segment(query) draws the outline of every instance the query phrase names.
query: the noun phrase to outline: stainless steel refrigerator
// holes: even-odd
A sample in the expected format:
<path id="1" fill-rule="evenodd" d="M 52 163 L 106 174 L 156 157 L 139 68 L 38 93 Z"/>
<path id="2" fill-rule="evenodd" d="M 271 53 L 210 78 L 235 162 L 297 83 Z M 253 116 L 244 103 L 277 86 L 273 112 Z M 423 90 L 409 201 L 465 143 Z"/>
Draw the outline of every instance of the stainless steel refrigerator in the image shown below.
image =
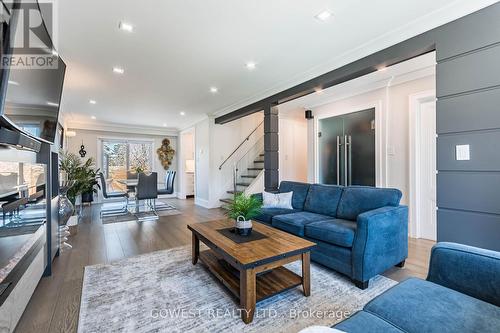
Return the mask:
<path id="1" fill-rule="evenodd" d="M 375 186 L 376 181 L 375 162 L 375 108 L 319 120 L 318 145 L 319 161 L 319 182 L 323 184 L 348 185 L 356 185 Z"/>

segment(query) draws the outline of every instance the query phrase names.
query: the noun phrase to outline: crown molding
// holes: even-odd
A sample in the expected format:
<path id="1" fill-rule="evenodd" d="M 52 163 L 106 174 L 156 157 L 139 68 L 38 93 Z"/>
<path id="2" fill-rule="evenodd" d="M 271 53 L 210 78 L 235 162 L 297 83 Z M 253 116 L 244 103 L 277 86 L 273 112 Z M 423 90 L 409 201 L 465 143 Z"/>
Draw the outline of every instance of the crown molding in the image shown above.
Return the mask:
<path id="1" fill-rule="evenodd" d="M 412 21 L 401 27 L 395 29 L 384 34 L 342 54 L 329 61 L 314 67 L 307 71 L 300 74 L 285 82 L 282 82 L 271 89 L 267 89 L 250 97 L 230 105 L 213 113 L 214 116 L 219 117 L 238 109 L 254 103 L 316 77 L 382 50 L 445 24 L 477 11 L 498 2 L 498 0 L 456 0 L 441 8 L 431 12 Z"/>
<path id="2" fill-rule="evenodd" d="M 67 128 L 84 130 L 97 131 L 109 132 L 118 133 L 125 133 L 146 135 L 165 136 L 178 136 L 180 132 L 176 129 L 170 128 L 158 128 L 141 126 L 123 125 L 116 124 L 112 123 L 106 123 L 102 122 L 96 123 L 92 123 L 73 121 L 67 121 Z"/>

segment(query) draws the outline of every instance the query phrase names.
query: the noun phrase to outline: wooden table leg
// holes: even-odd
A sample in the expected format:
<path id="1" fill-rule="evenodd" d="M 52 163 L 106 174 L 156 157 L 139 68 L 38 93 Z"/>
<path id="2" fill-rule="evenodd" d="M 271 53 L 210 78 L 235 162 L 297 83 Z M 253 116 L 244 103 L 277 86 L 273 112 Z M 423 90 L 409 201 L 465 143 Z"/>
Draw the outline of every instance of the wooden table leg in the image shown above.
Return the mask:
<path id="1" fill-rule="evenodd" d="M 195 233 L 193 231 L 192 236 L 192 263 L 194 266 L 197 262 L 199 257 L 199 248 L 200 244 L 199 239 Z"/>
<path id="2" fill-rule="evenodd" d="M 256 275 L 254 269 L 249 269 L 240 271 L 240 295 L 241 315 L 242 319 L 245 324 L 249 324 L 253 321 L 256 305 Z"/>
<path id="3" fill-rule="evenodd" d="M 311 291 L 310 282 L 310 252 L 307 252 L 302 254 L 302 283 L 304 296 L 310 296 Z"/>

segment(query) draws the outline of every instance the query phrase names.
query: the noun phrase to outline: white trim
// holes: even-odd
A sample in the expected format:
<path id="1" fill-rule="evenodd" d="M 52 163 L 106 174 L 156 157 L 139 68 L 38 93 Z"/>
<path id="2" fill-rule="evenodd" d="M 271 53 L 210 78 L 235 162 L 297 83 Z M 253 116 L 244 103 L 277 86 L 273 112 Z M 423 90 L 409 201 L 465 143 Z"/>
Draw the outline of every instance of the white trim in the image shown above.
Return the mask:
<path id="1" fill-rule="evenodd" d="M 318 138 L 319 120 L 363 110 L 374 108 L 375 110 L 375 137 L 376 159 L 375 163 L 376 167 L 376 187 L 385 187 L 387 183 L 387 179 L 386 174 L 387 170 L 387 155 L 384 148 L 387 142 L 386 119 L 386 113 L 384 109 L 382 100 L 378 100 L 339 111 L 338 110 L 327 112 L 315 117 L 314 122 L 314 182 L 319 183 L 319 147 Z"/>
<path id="2" fill-rule="evenodd" d="M 195 196 L 195 205 L 196 205 L 209 209 L 214 208 L 212 207 L 211 207 L 208 200 L 202 199 Z"/>
<path id="3" fill-rule="evenodd" d="M 427 90 L 409 96 L 409 170 L 410 179 L 409 186 L 409 233 L 411 238 L 420 238 L 421 234 L 419 220 L 420 222 L 420 213 L 417 208 L 420 207 L 420 196 L 419 175 L 420 171 L 418 163 L 416 162 L 420 160 L 418 144 L 420 140 L 420 116 L 419 118 L 421 104 L 432 101 L 436 101 L 436 95 L 435 90 Z"/>
<path id="4" fill-rule="evenodd" d="M 179 199 L 186 199 L 187 195 L 185 190 L 186 186 L 186 182 L 185 163 L 185 155 L 183 147 L 183 135 L 191 133 L 193 136 L 193 151 L 195 156 L 196 154 L 196 128 L 194 126 L 183 130 L 179 132 L 177 149 L 178 153 L 178 162 L 177 173 L 179 188 L 177 192 Z M 194 186 L 194 194 L 196 199 L 196 185 L 197 179 L 196 175 L 197 165 L 196 160 L 196 156 L 192 157 L 195 159 Z"/>
<path id="5" fill-rule="evenodd" d="M 125 125 L 112 123 L 100 122 L 95 123 L 79 122 L 67 120 L 67 127 L 68 129 L 96 131 L 109 132 L 121 133 L 128 134 L 137 134 L 155 136 L 168 136 L 177 137 L 179 133 L 178 129 L 170 128 L 159 128 L 143 126 Z"/>

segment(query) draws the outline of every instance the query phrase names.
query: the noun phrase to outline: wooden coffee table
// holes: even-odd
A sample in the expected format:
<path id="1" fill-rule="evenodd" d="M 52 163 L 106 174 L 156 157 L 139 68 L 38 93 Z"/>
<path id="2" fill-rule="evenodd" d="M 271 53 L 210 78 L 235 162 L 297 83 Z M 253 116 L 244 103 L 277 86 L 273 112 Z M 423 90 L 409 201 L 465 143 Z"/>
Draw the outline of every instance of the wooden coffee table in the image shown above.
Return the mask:
<path id="1" fill-rule="evenodd" d="M 243 243 L 237 243 L 217 230 L 233 227 L 234 222 L 229 220 L 218 220 L 209 222 L 187 225 L 192 232 L 192 263 L 196 264 L 199 258 L 207 267 L 240 301 L 242 320 L 248 325 L 253 319 L 257 302 L 289 289 L 302 285 L 304 296 L 310 296 L 310 250 L 317 244 L 257 222 L 253 223 L 253 229 L 266 237 L 261 239 Z M 302 277 L 282 266 L 298 260 L 302 260 Z M 200 241 L 209 247 L 209 250 L 200 252 Z"/>

